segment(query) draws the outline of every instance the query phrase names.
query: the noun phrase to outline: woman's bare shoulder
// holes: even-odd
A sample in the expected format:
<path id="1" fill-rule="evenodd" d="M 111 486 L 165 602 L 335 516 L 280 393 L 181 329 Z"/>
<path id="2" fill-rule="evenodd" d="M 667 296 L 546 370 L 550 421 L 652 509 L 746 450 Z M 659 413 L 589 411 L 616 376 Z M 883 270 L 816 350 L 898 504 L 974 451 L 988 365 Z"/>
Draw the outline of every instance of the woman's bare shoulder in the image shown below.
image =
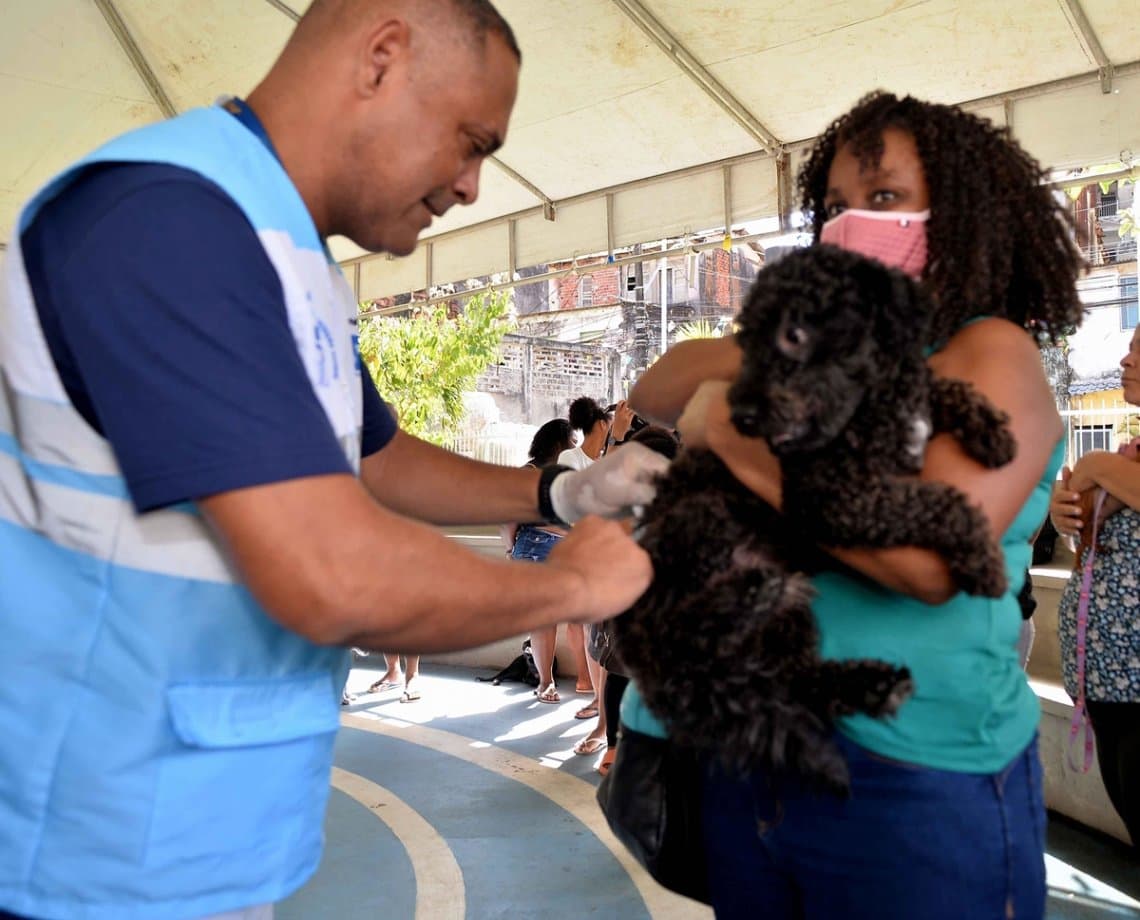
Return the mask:
<path id="1" fill-rule="evenodd" d="M 1032 335 L 1025 329 L 1008 320 L 994 317 L 987 317 L 975 321 L 958 330 L 941 350 L 931 356 L 930 366 L 936 373 L 946 376 L 971 376 L 980 370 L 1018 372 L 1030 366 L 1041 367 L 1040 350 Z"/>

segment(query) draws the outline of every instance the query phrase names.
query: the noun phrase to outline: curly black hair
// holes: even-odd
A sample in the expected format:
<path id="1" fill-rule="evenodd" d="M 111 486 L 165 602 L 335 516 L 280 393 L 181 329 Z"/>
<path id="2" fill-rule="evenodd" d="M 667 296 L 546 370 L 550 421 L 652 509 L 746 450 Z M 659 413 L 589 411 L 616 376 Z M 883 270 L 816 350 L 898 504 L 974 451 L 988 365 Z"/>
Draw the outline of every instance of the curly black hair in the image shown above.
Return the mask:
<path id="1" fill-rule="evenodd" d="M 929 189 L 931 217 L 927 225 L 929 258 L 922 280 L 938 306 L 931 330 L 931 343 L 944 341 L 969 319 L 982 315 L 1001 316 L 1033 332 L 1040 342 L 1053 342 L 1079 324 L 1083 311 L 1074 285 L 1084 263 L 1072 234 L 1070 215 L 1048 187 L 1041 166 L 1003 129 L 958 108 L 878 91 L 864 96 L 853 109 L 832 123 L 816 142 L 797 178 L 804 211 L 810 215 L 816 242 L 827 217 L 824 204 L 830 167 L 838 149 L 848 144 L 865 168 L 876 166 L 883 152 L 883 129 L 898 128 L 913 137 Z"/>
<path id="2" fill-rule="evenodd" d="M 571 403 L 568 416 L 569 422 L 572 428 L 588 434 L 599 421 L 609 421 L 609 415 L 597 400 L 586 396 L 580 396 Z"/>
<path id="3" fill-rule="evenodd" d="M 545 423 L 536 431 L 529 448 L 529 461 L 536 465 L 544 465 L 555 462 L 559 454 L 573 445 L 572 427 L 567 419 L 552 419 Z"/>

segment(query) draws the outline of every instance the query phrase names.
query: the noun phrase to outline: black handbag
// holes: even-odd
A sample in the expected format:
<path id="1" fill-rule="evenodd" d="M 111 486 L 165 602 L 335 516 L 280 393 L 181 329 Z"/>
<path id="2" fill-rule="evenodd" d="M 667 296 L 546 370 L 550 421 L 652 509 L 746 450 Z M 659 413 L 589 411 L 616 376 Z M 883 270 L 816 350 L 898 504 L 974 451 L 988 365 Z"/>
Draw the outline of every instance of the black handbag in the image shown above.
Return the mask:
<path id="1" fill-rule="evenodd" d="M 615 759 L 598 789 L 597 800 L 612 831 L 657 882 L 674 892 L 707 904 L 711 903 L 701 820 L 701 765 L 695 753 L 662 739 L 631 730 L 623 725 Z"/>
<path id="2" fill-rule="evenodd" d="M 617 642 L 613 627 L 613 620 L 609 619 L 589 626 L 587 653 L 608 672 L 622 674 L 622 667 L 617 654 Z"/>

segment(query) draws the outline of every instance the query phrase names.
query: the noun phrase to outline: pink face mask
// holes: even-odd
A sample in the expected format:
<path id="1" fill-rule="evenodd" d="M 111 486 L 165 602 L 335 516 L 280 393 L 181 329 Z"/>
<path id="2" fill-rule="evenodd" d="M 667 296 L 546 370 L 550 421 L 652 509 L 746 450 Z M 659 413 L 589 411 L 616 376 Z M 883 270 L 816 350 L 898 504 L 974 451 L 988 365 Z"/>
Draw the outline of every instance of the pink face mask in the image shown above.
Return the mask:
<path id="1" fill-rule="evenodd" d="M 823 224 L 819 242 L 836 246 L 876 260 L 886 265 L 900 270 L 914 278 L 920 278 L 927 261 L 927 246 L 926 225 L 931 211 L 913 212 L 893 212 L 849 209 Z"/>

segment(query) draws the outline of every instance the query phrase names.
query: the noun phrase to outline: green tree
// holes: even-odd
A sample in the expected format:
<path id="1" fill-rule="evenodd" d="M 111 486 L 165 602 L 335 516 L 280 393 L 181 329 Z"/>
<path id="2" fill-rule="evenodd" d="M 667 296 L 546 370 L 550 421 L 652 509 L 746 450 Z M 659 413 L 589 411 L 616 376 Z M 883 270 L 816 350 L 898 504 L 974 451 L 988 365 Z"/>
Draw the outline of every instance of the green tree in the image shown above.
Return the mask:
<path id="1" fill-rule="evenodd" d="M 409 317 L 378 317 L 363 319 L 359 343 L 361 356 L 384 398 L 397 409 L 402 429 L 436 443 L 444 443 L 458 427 L 464 415 L 463 393 L 471 389 L 479 375 L 497 358 L 502 337 L 514 327 L 509 317 L 509 294 L 500 292 L 473 295 L 457 315 L 451 317 L 446 306 L 417 308 Z"/>

